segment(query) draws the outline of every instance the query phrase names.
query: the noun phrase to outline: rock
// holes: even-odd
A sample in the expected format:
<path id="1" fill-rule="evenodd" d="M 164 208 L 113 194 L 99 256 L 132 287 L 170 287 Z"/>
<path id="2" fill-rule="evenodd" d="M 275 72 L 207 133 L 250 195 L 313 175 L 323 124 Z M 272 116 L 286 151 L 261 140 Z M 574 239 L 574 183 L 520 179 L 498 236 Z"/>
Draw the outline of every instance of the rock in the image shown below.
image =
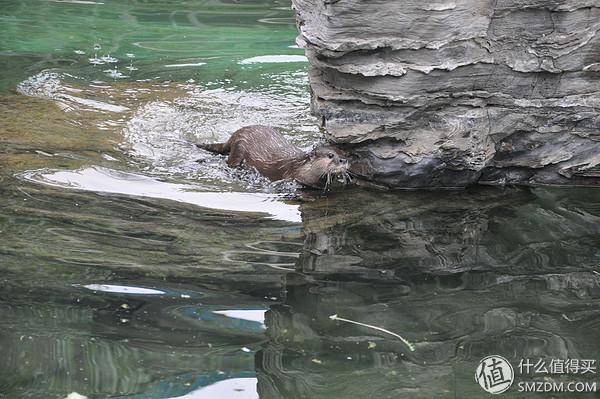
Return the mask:
<path id="1" fill-rule="evenodd" d="M 299 29 L 298 44 L 304 47 L 310 63 L 310 81 L 312 92 L 312 111 L 321 117 L 331 141 L 349 150 L 354 159 L 354 171 L 370 180 L 393 187 L 465 186 L 471 184 L 563 184 L 600 185 L 600 0 L 437 0 L 433 1 L 349 0 L 293 0 Z"/>

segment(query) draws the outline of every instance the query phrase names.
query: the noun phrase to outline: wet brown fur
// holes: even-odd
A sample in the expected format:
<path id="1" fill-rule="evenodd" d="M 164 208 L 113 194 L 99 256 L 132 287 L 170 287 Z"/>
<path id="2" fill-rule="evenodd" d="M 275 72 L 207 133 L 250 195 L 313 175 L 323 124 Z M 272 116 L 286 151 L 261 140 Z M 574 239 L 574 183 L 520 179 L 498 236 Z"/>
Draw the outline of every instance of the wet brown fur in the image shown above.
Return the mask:
<path id="1" fill-rule="evenodd" d="M 329 184 L 332 175 L 345 175 L 348 165 L 347 161 L 341 157 L 337 149 L 326 147 L 321 147 L 308 154 L 297 148 L 271 127 L 259 125 L 254 125 L 241 128 L 233 133 L 226 143 L 208 144 L 195 144 L 200 148 L 220 154 L 228 155 L 228 166 L 233 167 L 241 166 L 242 162 L 253 167 L 261 174 L 273 181 L 285 179 L 293 179 L 302 184 L 311 187 L 320 188 Z"/>

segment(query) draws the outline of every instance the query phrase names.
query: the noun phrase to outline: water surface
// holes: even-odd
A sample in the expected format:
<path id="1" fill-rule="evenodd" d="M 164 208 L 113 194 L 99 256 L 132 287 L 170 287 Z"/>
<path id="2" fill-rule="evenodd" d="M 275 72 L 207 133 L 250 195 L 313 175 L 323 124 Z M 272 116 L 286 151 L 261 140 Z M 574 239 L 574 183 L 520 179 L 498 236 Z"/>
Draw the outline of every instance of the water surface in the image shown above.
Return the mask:
<path id="1" fill-rule="evenodd" d="M 274 125 L 299 146 L 309 149 L 323 137 L 316 119 L 310 116 L 307 63 L 294 44 L 296 29 L 288 1 L 0 1 L 0 64 L 0 300 L 0 398 L 65 398 L 74 392 L 92 398 L 312 398 L 481 398 L 484 394 L 473 379 L 480 358 L 497 353 L 517 364 L 521 358 L 600 359 L 597 333 L 600 328 L 600 195 L 595 189 L 481 188 L 455 192 L 376 192 L 350 187 L 330 193 L 303 192 L 291 185 L 271 184 L 250 171 L 228 169 L 223 158 L 195 149 L 192 142 L 225 140 L 239 126 L 256 123 Z M 416 347 L 414 352 L 394 336 L 376 330 L 331 319 L 332 315 L 387 329 L 406 338 Z M 559 397 L 592 398 L 595 394 L 555 394 Z M 505 397 L 528 397 L 511 389 Z"/>

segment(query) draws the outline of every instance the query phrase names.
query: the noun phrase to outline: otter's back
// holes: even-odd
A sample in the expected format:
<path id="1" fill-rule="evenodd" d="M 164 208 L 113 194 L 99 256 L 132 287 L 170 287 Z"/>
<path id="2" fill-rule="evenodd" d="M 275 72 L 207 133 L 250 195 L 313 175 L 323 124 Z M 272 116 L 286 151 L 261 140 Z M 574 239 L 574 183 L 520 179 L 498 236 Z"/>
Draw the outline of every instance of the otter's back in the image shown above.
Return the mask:
<path id="1" fill-rule="evenodd" d="M 254 167 L 262 174 L 273 180 L 277 180 L 287 177 L 283 175 L 283 166 L 288 162 L 300 159 L 304 156 L 304 153 L 271 127 L 259 125 L 252 125 L 240 129 L 233 133 L 228 142 L 229 146 L 229 158 L 237 160 L 244 161 L 249 165 Z"/>

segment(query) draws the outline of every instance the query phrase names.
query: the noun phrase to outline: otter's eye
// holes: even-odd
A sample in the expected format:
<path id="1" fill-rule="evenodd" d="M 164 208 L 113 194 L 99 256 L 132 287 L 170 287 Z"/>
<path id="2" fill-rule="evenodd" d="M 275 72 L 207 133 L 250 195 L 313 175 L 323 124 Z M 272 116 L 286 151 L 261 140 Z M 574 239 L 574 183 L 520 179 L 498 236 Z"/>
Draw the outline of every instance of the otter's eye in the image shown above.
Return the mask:
<path id="1" fill-rule="evenodd" d="M 333 159 L 334 158 L 334 154 L 332 153 L 328 153 L 328 158 Z"/>

